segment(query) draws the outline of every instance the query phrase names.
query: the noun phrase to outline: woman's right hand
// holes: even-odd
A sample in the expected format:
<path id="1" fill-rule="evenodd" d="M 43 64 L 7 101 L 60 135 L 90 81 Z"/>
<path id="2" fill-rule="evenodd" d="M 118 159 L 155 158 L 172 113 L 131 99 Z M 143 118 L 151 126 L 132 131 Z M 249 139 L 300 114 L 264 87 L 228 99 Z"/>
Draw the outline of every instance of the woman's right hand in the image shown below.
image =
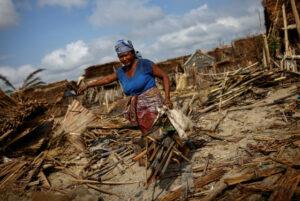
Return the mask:
<path id="1" fill-rule="evenodd" d="M 81 84 L 78 89 L 77 92 L 78 95 L 82 94 L 88 87 L 88 85 L 86 84 Z"/>

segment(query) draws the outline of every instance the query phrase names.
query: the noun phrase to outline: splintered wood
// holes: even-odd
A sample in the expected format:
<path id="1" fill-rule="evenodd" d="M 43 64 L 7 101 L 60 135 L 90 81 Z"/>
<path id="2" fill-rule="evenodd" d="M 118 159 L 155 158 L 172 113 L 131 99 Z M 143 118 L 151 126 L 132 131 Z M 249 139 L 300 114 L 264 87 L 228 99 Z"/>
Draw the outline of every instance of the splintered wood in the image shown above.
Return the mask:
<path id="1" fill-rule="evenodd" d="M 208 99 L 203 103 L 204 108 L 199 112 L 206 113 L 210 111 L 214 111 L 218 109 L 225 109 L 235 104 L 238 104 L 243 97 L 247 96 L 265 96 L 266 94 L 264 91 L 262 94 L 256 93 L 256 89 L 270 86 L 274 86 L 278 85 L 282 81 L 289 83 L 297 82 L 298 76 L 294 76 L 296 75 L 291 72 L 281 71 L 266 71 L 262 69 L 256 68 L 241 68 L 232 73 L 227 75 L 225 79 L 216 81 L 216 85 L 212 87 L 212 89 L 208 95 Z M 247 103 L 251 105 L 251 102 Z"/>
<path id="2" fill-rule="evenodd" d="M 169 164 L 172 160 L 170 159 L 176 160 L 176 156 L 178 158 L 177 161 L 181 158 L 182 154 L 178 149 L 178 148 L 182 148 L 182 142 L 180 142 L 180 139 L 175 139 L 171 136 L 167 136 L 162 139 L 157 140 L 150 137 L 146 138 L 149 143 L 146 143 L 147 155 L 147 159 L 146 163 L 147 169 L 150 169 L 150 173 L 147 177 L 147 185 L 148 185 L 160 176 L 163 175 L 167 168 Z"/>

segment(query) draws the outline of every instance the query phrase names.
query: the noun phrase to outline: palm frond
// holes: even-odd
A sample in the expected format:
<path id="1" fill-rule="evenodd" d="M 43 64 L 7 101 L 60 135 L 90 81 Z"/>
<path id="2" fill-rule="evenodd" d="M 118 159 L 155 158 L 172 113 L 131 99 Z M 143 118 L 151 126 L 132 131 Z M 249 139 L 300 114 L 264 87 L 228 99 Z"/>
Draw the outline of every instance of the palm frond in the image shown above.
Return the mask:
<path id="1" fill-rule="evenodd" d="M 41 68 L 39 69 L 38 69 L 29 74 L 24 81 L 22 86 L 25 86 L 28 81 L 29 83 L 30 78 L 31 79 L 38 73 L 45 70 L 46 69 Z"/>
<path id="2" fill-rule="evenodd" d="M 30 85 L 31 85 L 37 82 L 41 81 L 42 80 L 38 77 L 36 78 L 35 78 L 26 83 L 23 83 L 23 84 L 20 89 L 24 89 L 30 87 Z"/>
<path id="3" fill-rule="evenodd" d="M 40 86 L 46 84 L 45 82 L 41 81 L 34 83 L 27 87 L 26 88 L 26 89 L 31 88 L 38 86 Z"/>
<path id="4" fill-rule="evenodd" d="M 0 74 L 0 80 L 4 81 L 5 85 L 9 86 L 10 87 L 15 90 L 15 86 L 14 88 L 13 84 L 11 84 L 11 82 L 4 76 Z"/>

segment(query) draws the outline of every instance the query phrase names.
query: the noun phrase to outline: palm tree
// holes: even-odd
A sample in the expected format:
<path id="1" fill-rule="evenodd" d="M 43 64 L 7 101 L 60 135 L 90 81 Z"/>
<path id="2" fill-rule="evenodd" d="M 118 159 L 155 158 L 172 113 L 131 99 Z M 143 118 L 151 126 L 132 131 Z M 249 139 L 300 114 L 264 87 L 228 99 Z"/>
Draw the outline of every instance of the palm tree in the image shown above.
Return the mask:
<path id="1" fill-rule="evenodd" d="M 38 73 L 43 71 L 46 70 L 41 68 L 34 71 L 27 76 L 23 82 L 22 86 L 18 89 L 19 90 L 23 90 L 31 88 L 45 84 L 39 77 L 35 77 Z M 0 74 L 0 80 L 2 80 L 6 86 L 10 88 L 5 92 L 10 92 L 15 91 L 17 90 L 14 86 L 6 77 Z"/>
<path id="2" fill-rule="evenodd" d="M 20 90 L 22 90 L 26 89 L 31 88 L 45 84 L 46 83 L 42 81 L 39 77 L 36 77 L 34 76 L 40 72 L 44 71 L 46 69 L 39 68 L 41 69 L 38 69 L 29 74 L 23 82 L 22 87 L 21 85 Z"/>
<path id="3" fill-rule="evenodd" d="M 8 91 L 16 90 L 16 89 L 12 83 L 4 76 L 0 74 L 0 80 L 2 80 L 7 87 L 12 88 L 7 90 Z"/>

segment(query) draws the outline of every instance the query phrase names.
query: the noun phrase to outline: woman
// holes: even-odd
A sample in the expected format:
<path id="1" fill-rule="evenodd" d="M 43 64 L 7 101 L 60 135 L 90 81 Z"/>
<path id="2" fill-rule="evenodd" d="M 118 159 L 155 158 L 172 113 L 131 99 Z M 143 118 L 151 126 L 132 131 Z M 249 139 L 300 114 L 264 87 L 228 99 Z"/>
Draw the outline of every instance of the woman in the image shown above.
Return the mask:
<path id="1" fill-rule="evenodd" d="M 118 69 L 117 72 L 112 73 L 112 74 L 97 80 L 90 81 L 86 85 L 79 87 L 78 93 L 80 93 L 88 88 L 108 84 L 115 81 L 119 81 L 126 96 L 131 96 L 130 106 L 127 113 L 128 120 L 134 125 L 138 125 L 144 135 L 149 134 L 152 130 L 154 122 L 158 114 L 157 108 L 162 106 L 163 104 L 172 109 L 172 104 L 170 100 L 170 83 L 168 75 L 155 64 L 152 61 L 138 57 L 135 52 L 135 51 L 131 41 L 118 40 L 115 47 L 118 57 L 123 66 Z M 162 78 L 165 96 L 164 102 L 156 86 L 155 79 L 157 77 L 161 79 Z"/>

